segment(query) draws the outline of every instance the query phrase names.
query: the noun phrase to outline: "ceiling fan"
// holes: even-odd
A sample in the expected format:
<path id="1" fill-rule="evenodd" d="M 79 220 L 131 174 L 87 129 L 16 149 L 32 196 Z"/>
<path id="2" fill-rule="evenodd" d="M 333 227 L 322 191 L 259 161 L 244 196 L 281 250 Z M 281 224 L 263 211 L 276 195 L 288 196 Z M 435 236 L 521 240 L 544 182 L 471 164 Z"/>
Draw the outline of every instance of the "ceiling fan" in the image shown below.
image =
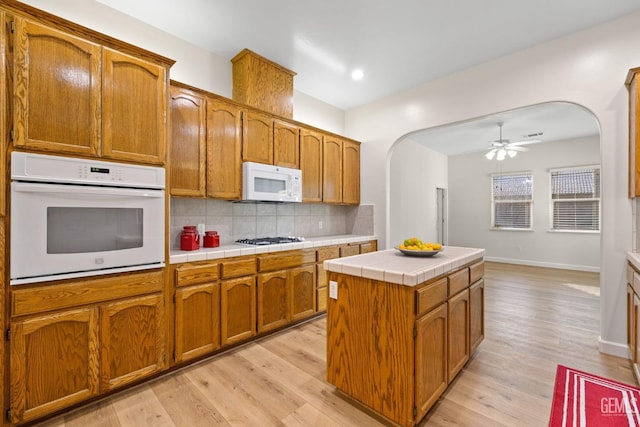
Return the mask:
<path id="1" fill-rule="evenodd" d="M 541 140 L 526 140 L 514 142 L 511 142 L 507 139 L 503 139 L 502 134 L 502 130 L 503 122 L 498 122 L 497 124 L 499 128 L 499 139 L 492 142 L 491 147 L 485 155 L 487 159 L 491 160 L 495 157 L 499 161 L 504 159 L 507 155 L 511 158 L 515 157 L 518 152 L 522 152 L 529 151 L 529 149 L 521 146 L 521 145 L 541 142 Z M 542 135 L 542 132 L 535 134 L 538 135 Z"/>

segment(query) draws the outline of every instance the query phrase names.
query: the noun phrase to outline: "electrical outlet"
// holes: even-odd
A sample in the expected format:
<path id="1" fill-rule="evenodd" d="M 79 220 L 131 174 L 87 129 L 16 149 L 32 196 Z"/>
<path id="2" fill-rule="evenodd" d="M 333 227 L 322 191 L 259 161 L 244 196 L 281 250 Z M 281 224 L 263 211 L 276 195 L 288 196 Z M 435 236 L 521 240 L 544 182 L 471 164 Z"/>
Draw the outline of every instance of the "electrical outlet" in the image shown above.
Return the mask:
<path id="1" fill-rule="evenodd" d="M 318 227 L 320 230 L 323 229 L 323 221 L 319 221 L 318 223 Z"/>
<path id="2" fill-rule="evenodd" d="M 197 230 L 198 234 L 203 235 L 205 234 L 205 224 L 197 224 Z"/>

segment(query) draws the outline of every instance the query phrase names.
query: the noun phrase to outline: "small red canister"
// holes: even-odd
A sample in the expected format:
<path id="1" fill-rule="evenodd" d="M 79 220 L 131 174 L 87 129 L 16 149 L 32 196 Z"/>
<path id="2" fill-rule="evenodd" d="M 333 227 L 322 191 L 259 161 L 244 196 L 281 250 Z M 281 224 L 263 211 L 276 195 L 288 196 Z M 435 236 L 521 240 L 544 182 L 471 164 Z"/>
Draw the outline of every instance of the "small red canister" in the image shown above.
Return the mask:
<path id="1" fill-rule="evenodd" d="M 190 251 L 199 249 L 200 243 L 200 237 L 197 231 L 196 226 L 184 226 L 180 238 L 180 246 L 181 250 Z"/>
<path id="2" fill-rule="evenodd" d="M 218 231 L 206 231 L 203 239 L 204 245 L 204 247 L 219 247 L 220 241 L 220 237 L 217 232 Z"/>

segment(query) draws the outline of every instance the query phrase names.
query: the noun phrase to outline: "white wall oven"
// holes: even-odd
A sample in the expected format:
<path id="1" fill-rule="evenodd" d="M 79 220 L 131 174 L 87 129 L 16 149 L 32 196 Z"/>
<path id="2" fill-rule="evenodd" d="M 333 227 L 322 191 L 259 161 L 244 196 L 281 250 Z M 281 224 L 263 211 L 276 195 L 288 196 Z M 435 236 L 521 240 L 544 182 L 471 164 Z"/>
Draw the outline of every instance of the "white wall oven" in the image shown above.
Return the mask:
<path id="1" fill-rule="evenodd" d="M 10 279 L 10 284 L 14 285 L 164 267 L 165 170 L 161 168 L 19 152 L 13 152 L 11 158 Z"/>

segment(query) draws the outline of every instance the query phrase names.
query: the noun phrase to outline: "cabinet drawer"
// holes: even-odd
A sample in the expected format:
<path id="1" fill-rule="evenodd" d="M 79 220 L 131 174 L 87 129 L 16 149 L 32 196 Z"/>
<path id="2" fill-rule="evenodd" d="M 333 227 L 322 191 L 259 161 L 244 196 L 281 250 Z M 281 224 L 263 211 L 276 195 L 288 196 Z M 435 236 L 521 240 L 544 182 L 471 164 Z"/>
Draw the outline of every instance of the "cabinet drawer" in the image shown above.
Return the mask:
<path id="1" fill-rule="evenodd" d="M 295 267 L 310 263 L 315 263 L 316 255 L 314 250 L 299 250 L 295 251 L 279 254 L 275 254 L 260 256 L 258 258 L 258 271 L 262 272 L 271 271 Z"/>
<path id="2" fill-rule="evenodd" d="M 368 241 L 370 242 L 361 243 L 360 246 L 360 252 L 361 254 L 366 253 L 377 251 L 377 241 Z"/>
<path id="3" fill-rule="evenodd" d="M 627 269 L 627 283 L 633 285 L 633 279 L 635 270 L 631 264 L 629 263 L 628 262 Z"/>
<path id="4" fill-rule="evenodd" d="M 463 290 L 469 286 L 469 270 L 467 267 L 448 276 L 448 288 L 449 296 L 452 296 Z"/>
<path id="5" fill-rule="evenodd" d="M 331 246 L 329 247 L 325 247 L 317 249 L 317 262 L 322 262 L 326 260 L 332 259 L 339 258 L 340 254 L 339 247 L 337 246 Z"/>
<path id="6" fill-rule="evenodd" d="M 480 279 L 484 276 L 484 261 L 481 261 L 471 265 L 469 268 L 469 277 L 470 275 L 469 282 L 470 284 L 474 283 Z"/>
<path id="7" fill-rule="evenodd" d="M 359 244 L 356 244 L 352 245 L 348 245 L 340 246 L 340 257 L 344 257 L 348 256 L 357 255 L 360 253 L 360 246 Z"/>
<path id="8" fill-rule="evenodd" d="M 427 312 L 438 305 L 446 301 L 447 297 L 447 278 L 443 278 L 416 291 L 416 317 L 420 317 Z"/>
<path id="9" fill-rule="evenodd" d="M 249 257 L 228 261 L 224 261 L 221 265 L 221 269 L 220 278 L 230 278 L 256 274 L 257 270 L 257 261 L 255 257 Z"/>
<path id="10" fill-rule="evenodd" d="M 209 264 L 183 266 L 177 267 L 175 273 L 176 286 L 185 286 L 213 282 L 219 279 L 219 263 L 207 263 Z"/>

